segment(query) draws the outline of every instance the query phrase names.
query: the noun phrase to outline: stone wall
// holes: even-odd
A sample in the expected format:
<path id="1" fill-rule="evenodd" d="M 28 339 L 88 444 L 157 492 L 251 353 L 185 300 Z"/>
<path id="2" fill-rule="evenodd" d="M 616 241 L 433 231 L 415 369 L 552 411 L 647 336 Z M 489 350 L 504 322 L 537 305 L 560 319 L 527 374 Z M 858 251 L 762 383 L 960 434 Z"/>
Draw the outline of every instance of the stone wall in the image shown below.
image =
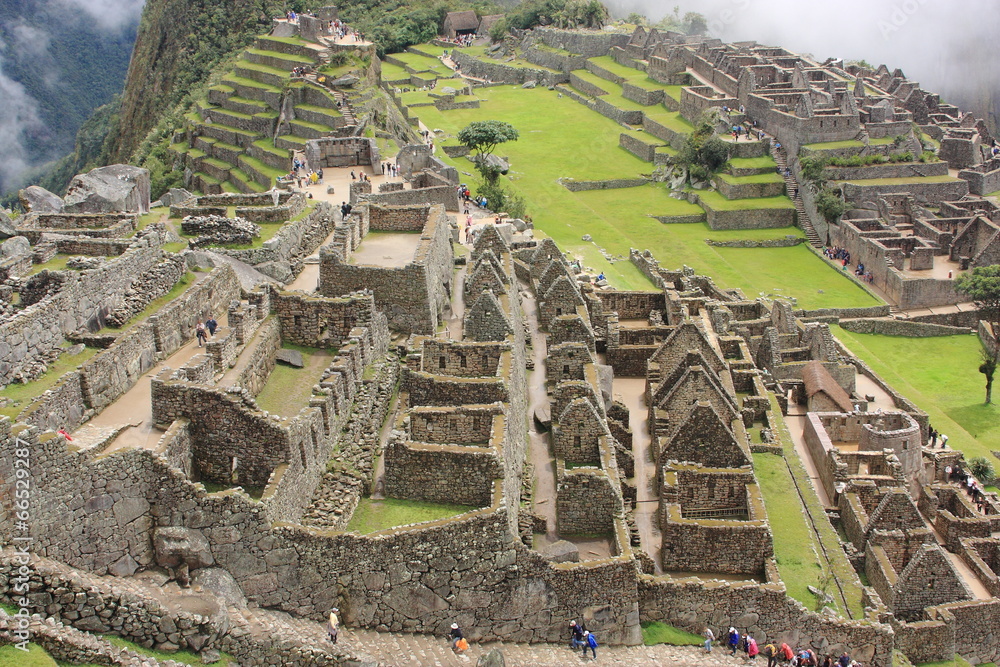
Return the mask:
<path id="1" fill-rule="evenodd" d="M 375 311 L 374 299 L 370 293 L 357 293 L 335 298 L 313 296 L 296 292 L 272 292 L 271 301 L 275 312 L 281 322 L 283 340 L 290 343 L 311 347 L 328 348 L 338 347 L 346 341 L 355 327 L 370 327 L 379 331 L 378 321 L 385 322 L 385 317 Z"/>
<path id="2" fill-rule="evenodd" d="M 642 621 L 659 621 L 696 633 L 707 625 L 716 631 L 716 636 L 723 636 L 726 628 L 733 626 L 748 630 L 759 642 L 787 643 L 791 646 L 808 646 L 836 656 L 845 651 L 865 665 L 888 667 L 892 664 L 893 635 L 889 625 L 868 621 L 849 621 L 808 611 L 801 603 L 787 596 L 783 586 L 774 583 L 760 584 L 741 582 L 706 582 L 690 579 L 676 580 L 665 577 L 639 575 L 640 617 Z"/>
<path id="3" fill-rule="evenodd" d="M 616 493 L 612 487 L 610 478 L 602 470 L 585 468 L 568 470 L 559 465 L 559 480 L 556 492 L 556 520 L 560 534 L 571 535 L 610 535 L 614 529 L 614 518 L 622 513 L 622 502 L 621 495 Z"/>
<path id="4" fill-rule="evenodd" d="M 195 284 L 148 319 L 153 328 L 157 352 L 167 357 L 178 349 L 186 342 L 194 338 L 197 321 L 206 319 L 208 315 L 220 313 L 235 300 L 239 300 L 241 292 L 239 280 L 231 266 L 227 264 L 215 269 L 207 276 Z"/>
<path id="5" fill-rule="evenodd" d="M 390 497 L 485 507 L 490 505 L 494 498 L 494 483 L 503 476 L 500 454 L 494 446 L 483 447 L 467 445 L 446 445 L 410 442 L 398 437 L 387 445 L 384 454 L 384 493 Z"/>
<path id="6" fill-rule="evenodd" d="M 855 319 L 851 320 L 844 320 L 839 324 L 846 330 L 857 333 L 871 333 L 883 335 L 921 338 L 925 337 L 948 336 L 969 333 L 969 328 L 926 323 L 921 323 L 902 320 L 862 319 Z"/>
<path id="7" fill-rule="evenodd" d="M 521 67 L 476 58 L 456 48 L 453 52 L 453 58 L 464 74 L 492 82 L 515 84 L 522 84 L 528 81 L 533 81 L 541 85 L 549 86 L 569 81 L 569 75 L 565 73 L 540 69 Z"/>
<path id="8" fill-rule="evenodd" d="M 441 408 L 418 406 L 411 409 L 406 415 L 409 437 L 415 441 L 443 444 L 487 444 L 494 435 L 505 428 L 502 405 L 463 405 Z"/>
<path id="9" fill-rule="evenodd" d="M 507 343 L 441 341 L 429 338 L 424 340 L 422 348 L 422 370 L 443 375 L 459 377 L 469 377 L 496 376 L 501 363 L 501 356 L 510 354 L 510 347 Z"/>
<path id="10" fill-rule="evenodd" d="M 790 227 L 795 224 L 795 208 L 774 208 L 731 210 L 716 210 L 710 207 L 700 196 L 697 202 L 706 210 L 706 218 L 709 225 L 713 230 L 746 229 L 756 229 Z"/>
<path id="11" fill-rule="evenodd" d="M 95 332 L 103 326 L 105 316 L 122 302 L 126 290 L 139 276 L 152 268 L 162 257 L 159 238 L 153 233 L 139 238 L 130 250 L 121 256 L 103 263 L 99 268 L 81 271 L 66 272 L 66 280 L 59 291 L 24 309 L 11 318 L 0 323 L 0 386 L 8 384 L 39 358 L 57 347 L 64 341 L 64 334 L 86 327 Z"/>
<path id="12" fill-rule="evenodd" d="M 402 267 L 384 267 L 346 263 L 354 249 L 354 241 L 335 239 L 334 243 L 321 249 L 319 292 L 327 296 L 339 296 L 348 292 L 364 289 L 374 292 L 376 306 L 386 314 L 392 328 L 412 333 L 433 334 L 436 330 L 451 290 L 453 255 L 449 221 L 442 206 L 397 207 L 382 207 L 371 205 L 360 210 L 362 228 L 377 230 L 406 230 L 421 223 L 421 237 L 412 262 Z"/>
<path id="13" fill-rule="evenodd" d="M 572 192 L 640 187 L 649 183 L 649 179 L 639 178 L 637 179 L 614 179 L 594 181 L 580 181 L 573 179 L 560 179 L 559 183 Z"/>
<path id="14" fill-rule="evenodd" d="M 235 385 L 243 389 L 253 396 L 257 396 L 266 384 L 269 377 L 275 366 L 277 354 L 282 345 L 281 325 L 279 318 L 270 317 L 262 323 L 250 345 L 242 353 L 239 360 L 239 370 Z"/>

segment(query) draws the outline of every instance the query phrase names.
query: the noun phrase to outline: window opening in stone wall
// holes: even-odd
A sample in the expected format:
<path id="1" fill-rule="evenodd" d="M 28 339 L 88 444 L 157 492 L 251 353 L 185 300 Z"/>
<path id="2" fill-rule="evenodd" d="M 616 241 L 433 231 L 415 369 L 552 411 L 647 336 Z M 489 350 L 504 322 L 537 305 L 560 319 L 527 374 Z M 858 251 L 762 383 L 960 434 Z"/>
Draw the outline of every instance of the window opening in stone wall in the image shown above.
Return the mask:
<path id="1" fill-rule="evenodd" d="M 467 367 L 467 360 L 466 355 L 462 354 L 460 354 L 460 367 L 465 368 Z"/>
<path id="2" fill-rule="evenodd" d="M 439 368 L 441 369 L 445 369 L 446 367 L 446 358 L 443 356 L 439 358 Z"/>

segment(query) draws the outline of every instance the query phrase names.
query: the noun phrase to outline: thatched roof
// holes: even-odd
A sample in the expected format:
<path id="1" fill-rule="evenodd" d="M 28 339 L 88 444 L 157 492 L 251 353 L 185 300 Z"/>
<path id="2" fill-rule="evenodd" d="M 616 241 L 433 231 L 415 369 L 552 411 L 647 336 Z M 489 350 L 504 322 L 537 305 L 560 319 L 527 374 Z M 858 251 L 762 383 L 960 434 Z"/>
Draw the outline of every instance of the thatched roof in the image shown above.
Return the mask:
<path id="1" fill-rule="evenodd" d="M 505 16 L 501 14 L 499 15 L 490 15 L 482 17 L 480 24 L 478 29 L 480 33 L 487 33 L 498 21 Z"/>
<path id="2" fill-rule="evenodd" d="M 847 393 L 837 382 L 822 363 L 816 359 L 805 364 L 802 371 L 802 376 L 807 396 L 811 398 L 818 393 L 822 392 L 844 412 L 852 412 L 854 407 Z"/>
<path id="3" fill-rule="evenodd" d="M 480 23 L 479 18 L 474 10 L 467 10 L 466 11 L 450 12 L 446 15 L 445 25 L 450 27 L 454 30 L 478 30 Z"/>

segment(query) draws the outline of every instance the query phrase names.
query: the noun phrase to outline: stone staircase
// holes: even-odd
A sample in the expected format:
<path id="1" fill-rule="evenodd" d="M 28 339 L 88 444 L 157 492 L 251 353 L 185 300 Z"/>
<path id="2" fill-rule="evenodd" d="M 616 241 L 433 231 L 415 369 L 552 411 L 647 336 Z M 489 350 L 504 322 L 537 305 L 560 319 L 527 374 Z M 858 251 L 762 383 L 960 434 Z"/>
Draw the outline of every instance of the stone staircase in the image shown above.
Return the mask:
<path id="1" fill-rule="evenodd" d="M 290 171 L 293 151 L 303 149 L 307 140 L 330 136 L 349 136 L 357 122 L 343 93 L 329 90 L 318 82 L 315 70 L 329 62 L 328 48 L 296 38 L 283 38 L 266 35 L 257 38 L 218 85 L 209 89 L 207 101 L 199 103 L 185 117 L 187 124 L 185 141 L 171 145 L 193 174 L 188 188 L 207 194 L 226 192 L 263 192 L 273 187 L 275 179 Z M 292 70 L 304 67 L 310 74 L 292 77 Z"/>
<path id="2" fill-rule="evenodd" d="M 783 148 L 776 148 L 776 142 L 771 142 L 771 153 L 785 182 L 787 194 L 791 197 L 792 193 L 796 194 L 792 199 L 794 204 L 799 224 L 805 233 L 807 239 L 814 248 L 821 248 L 823 243 L 815 229 L 805 209 L 799 185 L 794 176 L 788 168 L 787 151 Z"/>

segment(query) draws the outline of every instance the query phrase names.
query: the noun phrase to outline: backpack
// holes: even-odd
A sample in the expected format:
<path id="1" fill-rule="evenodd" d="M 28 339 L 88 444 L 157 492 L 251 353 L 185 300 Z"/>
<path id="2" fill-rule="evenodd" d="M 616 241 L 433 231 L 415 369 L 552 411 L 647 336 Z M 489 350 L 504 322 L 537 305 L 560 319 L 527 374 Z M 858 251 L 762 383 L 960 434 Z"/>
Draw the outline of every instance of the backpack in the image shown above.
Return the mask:
<path id="1" fill-rule="evenodd" d="M 592 648 L 596 648 L 598 645 L 595 635 L 592 632 L 588 637 L 588 645 Z"/>
<path id="2" fill-rule="evenodd" d="M 463 637 L 457 641 L 456 646 L 457 651 L 464 651 L 468 650 L 469 646 L 468 641 Z"/>

